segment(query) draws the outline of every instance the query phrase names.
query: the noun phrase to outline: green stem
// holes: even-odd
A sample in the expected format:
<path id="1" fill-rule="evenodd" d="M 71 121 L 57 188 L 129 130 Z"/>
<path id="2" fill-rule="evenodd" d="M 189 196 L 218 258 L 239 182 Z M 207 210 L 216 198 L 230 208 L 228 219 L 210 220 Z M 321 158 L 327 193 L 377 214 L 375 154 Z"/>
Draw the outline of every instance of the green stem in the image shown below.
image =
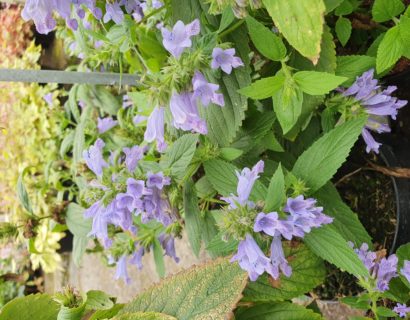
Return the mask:
<path id="1" fill-rule="evenodd" d="M 234 31 L 242 25 L 245 21 L 246 20 L 240 20 L 229 28 L 224 31 L 223 32 L 219 34 L 218 38 L 220 39 L 228 35 Z"/>
<path id="2" fill-rule="evenodd" d="M 375 320 L 379 320 L 380 319 L 378 315 L 377 314 L 377 296 L 375 299 L 374 295 L 371 295 L 371 299 L 372 303 L 371 308 L 373 315 L 374 313 Z"/>
<path id="3" fill-rule="evenodd" d="M 164 4 L 163 6 L 159 8 L 154 10 L 147 15 L 143 17 L 139 23 L 140 24 L 144 23 L 146 21 L 151 17 L 155 15 L 165 9 L 166 7 Z"/>

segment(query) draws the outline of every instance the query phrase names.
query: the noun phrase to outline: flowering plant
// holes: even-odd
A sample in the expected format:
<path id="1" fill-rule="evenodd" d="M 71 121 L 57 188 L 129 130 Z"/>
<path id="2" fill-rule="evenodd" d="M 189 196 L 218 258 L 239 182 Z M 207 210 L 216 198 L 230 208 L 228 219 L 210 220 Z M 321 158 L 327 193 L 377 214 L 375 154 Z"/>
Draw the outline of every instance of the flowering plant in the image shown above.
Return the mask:
<path id="1" fill-rule="evenodd" d="M 324 260 L 357 277 L 367 294 L 366 310 L 371 310 L 376 319 L 392 313 L 406 317 L 409 297 L 402 299 L 388 285 L 397 273 L 397 259 L 393 256 L 379 259 L 364 245 L 358 250 L 352 249 L 365 243 L 370 246 L 372 240 L 355 213 L 344 204 L 331 180 L 361 134 L 369 152 L 378 152 L 380 145 L 372 134 L 390 131 L 389 118 L 395 119 L 398 111 L 408 103 L 391 95 L 397 88 L 384 85 L 377 79 L 392 69 L 401 56 L 408 57 L 409 12 L 401 1 L 376 0 L 371 8 L 367 4 L 352 0 L 323 1 L 269 0 L 255 1 L 186 0 L 154 1 L 78 1 L 28 0 L 23 11 L 24 19 L 33 19 L 39 33 L 46 33 L 57 27 L 54 12 L 66 20 L 66 25 L 58 27 L 58 34 L 64 38 L 68 52 L 80 60 L 76 69 L 136 73 L 140 77 L 135 87 L 105 88 L 86 85 L 73 85 L 64 111 L 71 124 L 65 139 L 63 156 L 72 158 L 73 182 L 78 186 L 78 197 L 68 206 L 66 214 L 67 226 L 74 235 L 74 251 L 78 262 L 88 243 L 88 238 L 92 238 L 111 264 L 116 264 L 115 278 L 130 282 L 128 267 L 142 268 L 141 257 L 152 251 L 159 275 L 165 275 L 164 253 L 179 262 L 174 240 L 186 234 L 195 256 L 203 246 L 212 257 L 231 255 L 230 260 L 246 272 L 250 280 L 244 292 L 243 302 L 257 303 L 289 300 L 308 292 L 324 280 Z M 266 304 L 258 304 L 248 309 L 238 309 L 238 319 L 247 319 L 261 311 L 273 316 L 280 311 Z M 339 55 L 345 45 L 364 33 L 368 41 L 350 55 Z M 370 13 L 374 23 L 364 30 L 354 30 L 350 18 L 358 19 L 363 12 Z M 378 305 L 382 296 L 380 292 L 387 293 L 390 300 L 400 303 L 392 311 Z M 402 278 L 394 285 L 408 288 L 407 277 L 409 256 L 405 253 Z M 304 266 L 310 271 L 309 277 L 304 276 Z"/>

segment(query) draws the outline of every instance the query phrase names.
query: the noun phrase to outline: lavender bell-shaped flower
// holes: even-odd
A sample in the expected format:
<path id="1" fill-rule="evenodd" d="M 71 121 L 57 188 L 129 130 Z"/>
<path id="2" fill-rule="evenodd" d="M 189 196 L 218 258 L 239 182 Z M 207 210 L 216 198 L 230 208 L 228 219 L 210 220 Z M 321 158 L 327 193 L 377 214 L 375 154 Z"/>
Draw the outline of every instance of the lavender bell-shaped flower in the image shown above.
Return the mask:
<path id="1" fill-rule="evenodd" d="M 383 292 L 389 289 L 389 283 L 391 279 L 398 276 L 397 271 L 397 269 L 398 259 L 396 255 L 392 254 L 388 258 L 384 258 L 379 262 L 377 270 L 377 289 L 382 292 Z"/>
<path id="2" fill-rule="evenodd" d="M 272 241 L 271 246 L 271 256 L 270 256 L 272 267 L 272 276 L 275 280 L 279 278 L 279 271 L 281 271 L 286 277 L 290 277 L 292 273 L 292 268 L 289 266 L 284 254 L 281 238 L 280 236 L 275 236 Z"/>
<path id="3" fill-rule="evenodd" d="M 274 276 L 273 269 L 269 258 L 266 257 L 253 238 L 250 234 L 247 234 L 245 240 L 242 240 L 239 244 L 237 253 L 232 257 L 231 262 L 237 261 L 242 269 L 248 272 L 249 277 L 251 281 L 256 281 L 260 275 L 262 275 L 265 271 Z"/>
<path id="4" fill-rule="evenodd" d="M 162 234 L 159 236 L 159 240 L 161 244 L 161 245 L 165 251 L 165 254 L 170 257 L 173 258 L 176 263 L 179 263 L 180 260 L 178 256 L 177 258 L 175 247 L 174 237 L 172 235 L 166 234 Z"/>
<path id="5" fill-rule="evenodd" d="M 216 69 L 221 68 L 225 73 L 230 74 L 231 74 L 233 68 L 237 68 L 244 65 L 241 59 L 240 58 L 235 56 L 235 49 L 233 48 L 228 49 L 224 50 L 218 47 L 213 49 L 212 56 L 213 58 L 211 64 L 211 68 Z"/>
<path id="6" fill-rule="evenodd" d="M 369 251 L 369 247 L 367 243 L 363 243 L 360 247 L 359 249 L 354 249 L 355 252 L 368 270 L 369 270 L 370 273 L 371 271 L 374 267 L 376 263 L 377 254 L 375 252 Z M 354 244 L 350 241 L 349 244 L 352 248 L 354 248 Z"/>
<path id="7" fill-rule="evenodd" d="M 254 229 L 255 232 L 263 232 L 268 235 L 273 236 L 278 236 L 283 235 L 286 239 L 291 240 L 293 233 L 292 235 L 293 228 L 286 223 L 288 222 L 279 220 L 278 214 L 277 212 L 273 212 L 266 214 L 262 212 L 257 215 L 255 220 Z"/>
<path id="8" fill-rule="evenodd" d="M 341 93 L 347 97 L 353 97 L 365 110 L 368 115 L 368 120 L 365 127 L 362 132 L 362 136 L 367 146 L 366 149 L 367 152 L 373 151 L 377 153 L 381 144 L 375 141 L 370 131 L 374 131 L 379 133 L 386 132 L 390 132 L 386 117 L 390 116 L 390 117 L 395 120 L 399 109 L 403 107 L 407 104 L 407 100 L 400 100 L 390 95 L 398 88 L 394 86 L 390 86 L 383 90 L 381 90 L 377 80 L 373 78 L 375 70 L 371 69 L 356 79 L 352 86 Z"/>
<path id="9" fill-rule="evenodd" d="M 163 44 L 167 51 L 169 51 L 175 58 L 179 58 L 185 49 L 191 47 L 192 45 L 191 37 L 199 34 L 200 30 L 200 24 L 198 19 L 196 19 L 190 23 L 186 25 L 181 21 L 177 21 L 172 30 L 172 31 L 165 28 L 161 29 L 163 40 Z"/>
<path id="10" fill-rule="evenodd" d="M 160 107 L 156 107 L 152 112 L 148 119 L 147 124 L 146 130 L 144 136 L 144 140 L 148 142 L 152 142 L 156 139 L 157 147 L 158 152 L 164 152 L 167 147 L 167 145 L 164 139 L 164 108 Z"/>
<path id="11" fill-rule="evenodd" d="M 196 71 L 192 80 L 193 90 L 194 90 L 193 94 L 193 98 L 200 100 L 203 106 L 208 106 L 211 102 L 220 106 L 224 106 L 224 98 L 223 94 L 215 93 L 219 89 L 219 85 L 208 82 L 203 74 L 198 71 Z"/>
<path id="12" fill-rule="evenodd" d="M 91 206 L 91 207 L 84 211 L 84 218 L 92 218 L 93 220 L 92 224 L 92 228 L 88 236 L 94 236 L 101 240 L 105 248 L 111 247 L 112 242 L 108 235 L 108 226 L 111 222 L 110 210 L 104 207 L 101 201 L 98 201 Z"/>
<path id="13" fill-rule="evenodd" d="M 396 303 L 398 304 L 394 307 L 393 311 L 397 313 L 401 318 L 405 318 L 408 313 L 410 313 L 410 307 L 407 307 L 406 304 Z"/>
<path id="14" fill-rule="evenodd" d="M 132 264 L 136 265 L 139 270 L 140 270 L 143 268 L 142 261 L 142 257 L 143 257 L 145 253 L 145 249 L 142 247 L 140 247 L 137 251 L 132 254 L 130 258 L 129 263 Z"/>
<path id="15" fill-rule="evenodd" d="M 132 281 L 131 280 L 128 274 L 127 267 L 127 257 L 125 254 L 121 256 L 117 262 L 117 266 L 115 276 L 114 278 L 117 280 L 122 279 L 127 284 L 128 284 Z"/>
<path id="16" fill-rule="evenodd" d="M 156 173 L 148 172 L 147 175 L 147 187 L 151 188 L 155 188 L 154 187 L 160 190 L 162 190 L 164 186 L 170 185 L 171 181 L 169 177 L 164 176 L 163 172 L 160 172 Z"/>
<path id="17" fill-rule="evenodd" d="M 108 117 L 104 118 L 98 118 L 97 128 L 100 135 L 106 132 L 114 127 L 118 124 L 118 121 L 113 119 L 112 117 Z"/>
<path id="18" fill-rule="evenodd" d="M 134 172 L 137 166 L 139 161 L 144 157 L 145 147 L 141 147 L 137 145 L 130 148 L 126 147 L 122 149 L 125 155 L 125 164 L 127 169 L 130 173 Z"/>
<path id="19" fill-rule="evenodd" d="M 21 14 L 23 19 L 26 21 L 33 19 L 35 25 L 38 32 L 42 34 L 46 34 L 53 30 L 56 26 L 56 22 L 52 16 L 54 5 L 53 0 L 27 0 Z"/>
<path id="20" fill-rule="evenodd" d="M 228 197 L 220 198 L 230 204 L 229 209 L 236 209 L 238 205 L 243 206 L 247 205 L 251 207 L 255 205 L 248 200 L 254 184 L 259 177 L 259 174 L 263 172 L 264 168 L 264 163 L 261 159 L 252 169 L 245 168 L 239 173 L 237 170 L 236 174 L 238 178 L 237 192 L 237 196 L 232 194 Z"/>
<path id="21" fill-rule="evenodd" d="M 121 24 L 123 22 L 124 18 L 124 14 L 118 2 L 114 2 L 112 3 L 106 3 L 106 12 L 103 18 L 104 23 L 106 23 L 112 20 L 117 24 Z"/>
<path id="22" fill-rule="evenodd" d="M 105 161 L 103 157 L 102 150 L 105 145 L 104 141 L 101 139 L 97 139 L 94 145 L 90 146 L 89 150 L 84 150 L 83 153 L 83 157 L 89 169 L 93 171 L 96 175 L 100 177 L 103 173 L 103 168 L 108 167 L 108 165 Z"/>
<path id="23" fill-rule="evenodd" d="M 200 117 L 197 105 L 192 93 L 184 92 L 180 94 L 174 93 L 171 98 L 170 103 L 170 109 L 172 114 L 173 120 L 173 126 L 178 129 L 195 132 L 202 134 L 207 134 L 207 125 L 205 121 Z"/>

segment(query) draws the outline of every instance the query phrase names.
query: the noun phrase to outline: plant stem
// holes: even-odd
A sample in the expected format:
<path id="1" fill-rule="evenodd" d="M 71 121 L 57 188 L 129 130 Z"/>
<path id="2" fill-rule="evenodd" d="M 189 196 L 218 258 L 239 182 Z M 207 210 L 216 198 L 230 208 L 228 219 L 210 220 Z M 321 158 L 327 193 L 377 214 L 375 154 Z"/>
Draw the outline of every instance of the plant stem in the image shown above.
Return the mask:
<path id="1" fill-rule="evenodd" d="M 220 39 L 228 35 L 234 31 L 242 25 L 245 21 L 246 20 L 241 20 L 239 21 L 223 32 L 219 34 L 218 38 Z"/>
<path id="2" fill-rule="evenodd" d="M 143 23 L 149 19 L 151 17 L 155 15 L 165 9 L 166 7 L 164 4 L 163 6 L 159 8 L 154 10 L 147 15 L 143 17 L 139 23 L 139 24 Z"/>

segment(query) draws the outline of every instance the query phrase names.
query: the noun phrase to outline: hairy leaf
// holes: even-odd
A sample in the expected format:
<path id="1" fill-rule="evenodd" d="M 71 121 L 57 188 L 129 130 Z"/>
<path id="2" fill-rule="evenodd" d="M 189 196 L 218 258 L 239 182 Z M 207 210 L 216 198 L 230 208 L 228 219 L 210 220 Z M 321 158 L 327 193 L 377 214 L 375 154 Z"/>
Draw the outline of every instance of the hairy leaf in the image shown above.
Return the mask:
<path id="1" fill-rule="evenodd" d="M 283 171 L 281 165 L 279 165 L 274 175 L 273 175 L 269 185 L 265 200 L 264 212 L 278 211 L 284 200 L 286 195 L 285 192 L 285 181 Z"/>
<path id="2" fill-rule="evenodd" d="M 56 320 L 60 307 L 52 298 L 49 294 L 37 294 L 35 295 L 30 295 L 22 297 L 16 298 L 8 303 L 1 309 L 0 314 L 0 320 L 32 320 L 36 319 L 47 320 Z"/>
<path id="3" fill-rule="evenodd" d="M 377 22 L 384 22 L 390 20 L 404 11 L 405 7 L 405 6 L 402 1 L 403 0 L 375 0 L 372 10 L 373 20 Z"/>
<path id="4" fill-rule="evenodd" d="M 388 69 L 394 65 L 398 61 L 402 55 L 403 51 L 403 44 L 401 40 L 400 31 L 399 26 L 395 26 L 388 30 L 385 35 L 381 41 L 377 51 L 376 66 L 377 72 L 380 73 Z"/>
<path id="5" fill-rule="evenodd" d="M 338 76 L 328 73 L 324 72 L 308 71 L 301 71 L 294 74 L 294 78 L 296 82 L 299 86 L 301 90 L 308 94 L 313 95 L 321 95 L 326 94 L 337 87 L 345 81 L 347 80 L 347 78 Z"/>
<path id="6" fill-rule="evenodd" d="M 337 37 L 342 45 L 343 46 L 345 46 L 349 39 L 351 35 L 352 29 L 352 25 L 349 19 L 343 17 L 339 17 L 336 23 L 335 29 Z"/>
<path id="7" fill-rule="evenodd" d="M 243 95 L 252 99 L 259 100 L 268 98 L 273 96 L 283 85 L 285 79 L 283 75 L 276 75 L 276 76 L 264 78 L 256 81 L 249 86 L 241 89 L 238 92 Z"/>

